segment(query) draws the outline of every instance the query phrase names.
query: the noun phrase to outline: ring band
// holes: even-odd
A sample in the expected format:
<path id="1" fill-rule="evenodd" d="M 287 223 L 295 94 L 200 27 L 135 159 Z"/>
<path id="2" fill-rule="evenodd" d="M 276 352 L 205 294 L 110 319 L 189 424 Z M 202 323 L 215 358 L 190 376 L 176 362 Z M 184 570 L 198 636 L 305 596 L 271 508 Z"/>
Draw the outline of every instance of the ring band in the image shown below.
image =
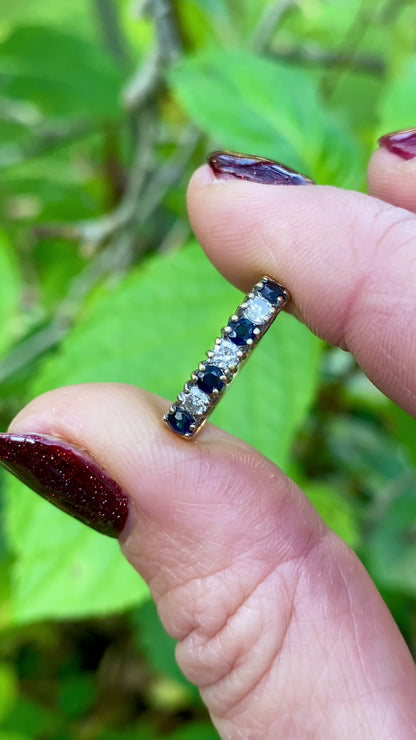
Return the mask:
<path id="1" fill-rule="evenodd" d="M 222 330 L 220 338 L 216 338 L 214 347 L 206 353 L 207 359 L 200 363 L 198 369 L 191 374 L 190 380 L 186 383 L 169 410 L 164 416 L 164 420 L 171 431 L 186 439 L 192 438 L 201 428 L 259 341 L 269 328 L 280 311 L 289 300 L 289 294 L 284 287 L 266 275 L 259 281 L 245 297 Z"/>

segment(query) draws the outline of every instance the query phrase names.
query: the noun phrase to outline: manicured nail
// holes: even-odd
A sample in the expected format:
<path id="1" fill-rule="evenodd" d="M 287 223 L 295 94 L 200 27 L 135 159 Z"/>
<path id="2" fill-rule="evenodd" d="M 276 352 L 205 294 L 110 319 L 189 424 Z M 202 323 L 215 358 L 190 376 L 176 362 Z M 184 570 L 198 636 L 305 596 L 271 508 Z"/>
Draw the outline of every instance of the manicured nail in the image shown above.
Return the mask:
<path id="1" fill-rule="evenodd" d="M 273 160 L 266 159 L 261 157 L 225 151 L 217 151 L 208 156 L 208 162 L 217 178 L 226 180 L 231 179 L 240 179 L 262 184 L 285 185 L 307 185 L 314 184 L 312 180 L 306 176 L 292 169 Z"/>
<path id="2" fill-rule="evenodd" d="M 378 141 L 379 146 L 384 148 L 405 160 L 409 160 L 416 157 L 416 128 L 413 128 L 405 130 L 399 131 L 384 135 Z"/>
<path id="3" fill-rule="evenodd" d="M 128 499 L 119 485 L 102 470 L 92 458 L 60 439 L 46 435 L 32 434 L 0 434 L 0 464 L 37 493 L 67 513 L 96 530 L 111 537 L 119 537 L 127 520 L 129 509 Z"/>

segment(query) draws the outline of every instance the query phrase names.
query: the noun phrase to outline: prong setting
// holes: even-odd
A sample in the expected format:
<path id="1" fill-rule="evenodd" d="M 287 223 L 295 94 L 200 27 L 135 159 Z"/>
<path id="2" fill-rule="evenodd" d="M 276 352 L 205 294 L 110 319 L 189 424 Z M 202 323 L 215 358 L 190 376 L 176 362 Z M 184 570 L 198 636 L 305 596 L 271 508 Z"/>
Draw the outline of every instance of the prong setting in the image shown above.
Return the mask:
<path id="1" fill-rule="evenodd" d="M 163 418 L 170 430 L 185 439 L 190 439 L 200 430 L 230 384 L 234 379 L 261 338 L 269 328 L 280 311 L 286 304 L 289 299 L 289 295 L 285 288 L 267 275 L 257 282 L 237 308 L 221 331 L 221 336 L 216 338 L 213 348 L 206 352 L 207 359 L 199 362 L 198 369 L 191 373 L 190 380 L 185 383 L 177 398 Z"/>

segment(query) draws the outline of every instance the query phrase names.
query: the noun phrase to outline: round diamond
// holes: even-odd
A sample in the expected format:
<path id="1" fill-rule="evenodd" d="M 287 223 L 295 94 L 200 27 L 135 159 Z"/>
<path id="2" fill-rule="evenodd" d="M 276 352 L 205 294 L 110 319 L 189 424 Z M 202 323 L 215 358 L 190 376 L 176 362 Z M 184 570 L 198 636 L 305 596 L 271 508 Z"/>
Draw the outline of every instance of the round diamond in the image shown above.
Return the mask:
<path id="1" fill-rule="evenodd" d="M 199 371 L 197 374 L 197 384 L 200 389 L 206 393 L 211 394 L 214 390 L 223 391 L 225 383 L 221 378 L 223 374 L 223 370 L 213 365 L 207 364 L 204 371 Z"/>
<path id="2" fill-rule="evenodd" d="M 243 346 L 247 344 L 248 340 L 253 340 L 256 336 L 254 333 L 255 326 L 252 322 L 245 318 L 241 318 L 229 322 L 228 326 L 232 331 L 227 335 L 233 343 L 239 346 Z"/>
<path id="3" fill-rule="evenodd" d="M 175 406 L 172 411 L 166 414 L 165 418 L 168 425 L 172 431 L 180 435 L 184 436 L 190 432 L 190 427 L 195 421 L 190 414 Z"/>
<path id="4" fill-rule="evenodd" d="M 212 364 L 222 369 L 226 369 L 230 367 L 236 367 L 239 361 L 238 351 L 239 353 L 238 347 L 228 339 L 222 339 L 219 343 L 215 345 L 212 351 L 210 359 Z"/>
<path id="5" fill-rule="evenodd" d="M 191 414 L 199 415 L 204 414 L 209 405 L 210 400 L 206 393 L 196 386 L 191 386 L 189 389 L 189 393 L 181 392 L 178 397 L 181 403 L 181 407 Z"/>
<path id="6" fill-rule="evenodd" d="M 248 300 L 246 308 L 244 308 L 244 316 L 257 325 L 265 323 L 273 314 L 273 310 L 271 306 L 267 301 L 260 297 L 255 297 Z"/>

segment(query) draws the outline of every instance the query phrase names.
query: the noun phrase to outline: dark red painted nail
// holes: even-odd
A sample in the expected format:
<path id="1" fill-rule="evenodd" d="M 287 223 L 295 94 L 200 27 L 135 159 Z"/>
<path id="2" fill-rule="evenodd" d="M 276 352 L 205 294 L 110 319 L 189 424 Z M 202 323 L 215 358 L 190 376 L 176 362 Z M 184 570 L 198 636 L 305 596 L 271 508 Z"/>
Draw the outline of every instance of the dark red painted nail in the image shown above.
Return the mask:
<path id="1" fill-rule="evenodd" d="M 128 499 L 119 485 L 102 470 L 92 458 L 62 440 L 45 435 L 33 434 L 0 434 L 0 464 L 37 493 L 67 513 L 98 531 L 112 537 L 119 537 L 127 520 L 129 509 Z"/>
<path id="2" fill-rule="evenodd" d="M 208 156 L 208 162 L 216 176 L 221 179 L 240 179 L 263 184 L 286 185 L 307 185 L 314 184 L 311 179 L 286 166 L 275 161 L 260 157 L 225 151 L 217 151 Z"/>
<path id="3" fill-rule="evenodd" d="M 378 141 L 379 146 L 384 148 L 405 160 L 409 160 L 416 157 L 416 128 L 408 129 L 407 130 L 399 131 L 384 135 Z"/>

